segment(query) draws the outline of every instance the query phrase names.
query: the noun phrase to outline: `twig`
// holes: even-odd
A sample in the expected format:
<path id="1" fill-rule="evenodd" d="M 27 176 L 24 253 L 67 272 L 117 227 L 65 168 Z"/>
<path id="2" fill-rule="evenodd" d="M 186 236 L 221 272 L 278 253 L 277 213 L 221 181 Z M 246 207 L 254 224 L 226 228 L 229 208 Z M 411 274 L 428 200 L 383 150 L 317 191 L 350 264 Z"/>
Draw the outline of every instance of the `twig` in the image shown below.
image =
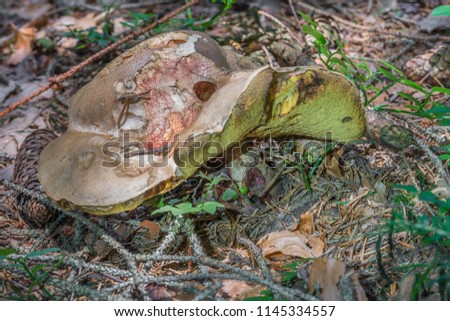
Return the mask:
<path id="1" fill-rule="evenodd" d="M 139 261 L 146 261 L 150 260 L 161 261 L 171 261 L 186 262 L 191 261 L 198 264 L 199 263 L 210 266 L 215 268 L 224 269 L 232 273 L 233 277 L 225 276 L 218 274 L 209 273 L 209 278 L 230 279 L 236 279 L 256 283 L 263 285 L 285 297 L 289 298 L 296 297 L 305 300 L 316 300 L 318 299 L 297 289 L 286 288 L 275 284 L 269 280 L 263 279 L 247 271 L 240 269 L 219 261 L 206 257 L 185 256 L 163 255 L 159 256 L 151 255 L 137 255 L 136 258 Z M 201 279 L 202 275 L 193 278 L 189 278 L 188 275 L 180 275 L 170 280 L 175 280 L 180 281 L 185 279 L 182 277 L 187 277 L 187 279 Z M 157 281 L 152 280 L 152 282 L 156 282 Z"/>
<path id="2" fill-rule="evenodd" d="M 372 26 L 368 27 L 353 23 L 345 19 L 339 17 L 324 10 L 319 9 L 313 6 L 307 4 L 301 1 L 296 1 L 297 5 L 310 12 L 316 12 L 322 15 L 330 17 L 344 26 L 348 27 L 352 29 L 356 29 L 365 31 L 375 33 L 393 36 L 418 40 L 425 41 L 450 41 L 450 37 L 444 36 L 434 36 L 422 34 L 411 34 L 400 32 L 393 32 L 382 30 L 377 26 Z"/>
<path id="3" fill-rule="evenodd" d="M 299 26 L 300 26 L 301 22 L 300 24 L 300 18 L 299 20 L 298 15 L 293 4 L 293 1 L 291 0 L 289 0 L 289 6 L 296 21 Z"/>
<path id="4" fill-rule="evenodd" d="M 247 246 L 255 257 L 256 261 L 261 269 L 262 272 L 264 277 L 269 280 L 272 280 L 272 276 L 268 267 L 266 263 L 263 258 L 261 250 L 249 239 L 247 238 L 239 238 L 238 241 L 239 243 Z"/>
<path id="5" fill-rule="evenodd" d="M 264 16 L 268 18 L 276 23 L 288 32 L 288 33 L 294 41 L 296 41 L 302 48 L 304 45 L 304 43 L 297 37 L 294 34 L 289 28 L 278 19 L 266 12 L 262 10 L 259 10 L 258 13 L 259 14 Z"/>
<path id="6" fill-rule="evenodd" d="M 175 238 L 178 233 L 179 232 L 184 220 L 182 217 L 177 217 L 174 222 L 173 221 L 172 227 L 159 246 L 154 253 L 156 256 L 165 254 L 165 253 L 169 247 L 169 246 L 173 244 L 175 240 Z M 142 268 L 142 271 L 146 272 L 151 268 L 153 264 L 153 260 L 150 260 L 146 262 Z"/>
<path id="7" fill-rule="evenodd" d="M 183 11 L 197 3 L 200 0 L 192 0 L 184 5 L 173 11 L 149 25 L 139 30 L 135 31 L 91 56 L 79 64 L 73 67 L 68 71 L 62 74 L 49 78 L 49 84 L 17 102 L 10 105 L 10 106 L 0 113 L 0 118 L 2 118 L 15 109 L 51 88 L 55 89 L 59 86 L 62 86 L 62 82 L 68 79 L 81 69 L 95 61 L 107 53 L 115 49 L 121 45 L 139 36 L 144 34 L 159 25 L 171 19 Z"/>
<path id="8" fill-rule="evenodd" d="M 126 260 L 128 265 L 132 272 L 137 270 L 133 255 L 127 250 L 119 243 L 111 237 L 101 228 L 92 222 L 84 216 L 80 212 L 76 212 L 68 211 L 62 208 L 44 195 L 35 192 L 27 189 L 22 186 L 5 180 L 1 180 L 0 183 L 9 188 L 19 192 L 25 195 L 35 199 L 49 207 L 50 207 L 64 215 L 65 215 L 79 221 L 95 232 L 106 242 L 119 252 L 122 256 Z"/>

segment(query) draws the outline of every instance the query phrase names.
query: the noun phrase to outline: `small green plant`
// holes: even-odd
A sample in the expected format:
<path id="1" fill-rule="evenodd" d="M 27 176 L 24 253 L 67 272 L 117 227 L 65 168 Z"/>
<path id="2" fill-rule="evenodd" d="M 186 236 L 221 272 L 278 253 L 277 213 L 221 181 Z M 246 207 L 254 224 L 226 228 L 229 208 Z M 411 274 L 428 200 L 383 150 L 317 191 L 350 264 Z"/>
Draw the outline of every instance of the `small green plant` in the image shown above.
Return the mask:
<path id="1" fill-rule="evenodd" d="M 30 260 L 31 258 L 51 253 L 58 252 L 59 248 L 50 248 L 39 251 L 32 252 L 20 258 L 12 258 L 11 255 L 16 253 L 15 249 L 5 248 L 0 250 L 0 266 L 3 265 L 6 267 L 21 269 L 30 280 L 31 282 L 27 289 L 26 297 L 22 297 L 23 293 L 20 291 L 19 297 L 10 299 L 42 300 L 55 300 L 54 295 L 47 289 L 46 284 L 50 274 L 60 266 L 64 258 L 62 258 L 54 264 L 33 264 Z"/>
<path id="2" fill-rule="evenodd" d="M 216 14 L 210 18 L 206 19 L 201 15 L 197 20 L 193 16 L 190 7 L 187 11 L 187 15 L 188 19 L 186 20 L 191 22 L 185 26 L 194 30 L 203 31 L 208 29 L 215 23 L 216 23 L 219 18 L 225 14 L 225 12 L 232 8 L 236 0 L 221 0 L 222 6 Z M 215 4 L 219 1 L 215 0 L 211 0 L 211 4 Z"/>
<path id="3" fill-rule="evenodd" d="M 151 13 L 146 13 L 130 12 L 128 15 L 128 21 L 122 22 L 121 23 L 122 26 L 131 28 L 132 30 L 136 30 L 142 26 L 146 24 L 149 24 L 156 16 L 155 14 Z"/>
<path id="4" fill-rule="evenodd" d="M 431 13 L 431 16 L 450 16 L 450 5 L 442 5 L 433 9 Z"/>
<path id="5" fill-rule="evenodd" d="M 418 192 L 416 188 L 412 186 L 402 185 L 394 185 L 395 188 L 403 191 L 403 197 L 396 197 L 395 201 L 402 205 L 400 210 L 395 209 L 388 224 L 390 243 L 393 244 L 393 237 L 394 233 L 407 232 L 412 240 L 420 247 L 427 250 L 422 252 L 430 254 L 428 259 L 423 259 L 416 263 L 404 265 L 396 268 L 398 270 L 405 271 L 409 274 L 412 273 L 416 276 L 411 297 L 410 299 L 415 300 L 419 299 L 419 294 L 429 292 L 434 285 L 438 285 L 440 295 L 442 300 L 448 300 L 450 297 L 449 287 L 450 283 L 450 259 L 449 255 L 450 241 L 450 198 L 445 199 L 441 199 L 431 192 L 427 191 Z M 427 203 L 436 210 L 433 215 L 422 213 L 417 213 L 414 206 L 415 198 Z M 405 212 L 404 207 L 410 207 Z"/>
<path id="6" fill-rule="evenodd" d="M 402 91 L 398 92 L 398 97 L 404 99 L 406 102 L 403 109 L 396 109 L 385 106 L 387 105 L 374 106 L 375 110 L 402 113 L 407 113 L 437 121 L 439 125 L 446 126 L 450 125 L 450 107 L 432 99 L 435 94 L 442 93 L 446 95 L 450 95 L 450 89 L 441 87 L 435 87 L 428 89 L 418 83 L 406 78 L 400 70 L 388 62 L 384 61 L 380 61 L 380 65 L 375 70 L 371 70 L 366 61 L 362 58 L 354 62 L 345 54 L 344 47 L 344 43 L 338 38 L 333 36 L 333 40 L 337 45 L 337 49 L 331 50 L 328 46 L 328 41 L 318 28 L 318 24 L 312 20 L 309 16 L 301 12 L 298 13 L 305 19 L 306 23 L 302 28 L 303 32 L 310 35 L 314 38 L 313 44 L 317 51 L 320 59 L 324 66 L 331 70 L 338 71 L 354 82 L 361 90 L 363 94 L 365 106 L 369 106 L 382 94 L 397 84 L 402 84 L 410 88 L 415 94 L 407 93 Z"/>
<path id="7" fill-rule="evenodd" d="M 68 37 L 72 37 L 78 39 L 78 45 L 74 48 L 77 50 L 81 50 L 90 48 L 94 46 L 98 46 L 102 48 L 106 47 L 116 40 L 112 35 L 98 32 L 95 27 L 84 30 L 74 29 L 70 31 L 63 36 Z"/>
<path id="8" fill-rule="evenodd" d="M 190 8 L 187 9 L 186 14 L 186 18 L 173 18 L 166 22 L 161 24 L 153 29 L 154 33 L 158 33 L 169 30 L 173 30 L 188 29 L 200 31 L 204 31 L 208 29 L 233 6 L 236 0 L 221 0 L 222 5 L 216 14 L 209 18 L 202 15 L 199 17 L 194 17 Z M 155 16 L 153 13 L 130 13 L 130 20 L 122 23 L 125 26 L 129 27 L 134 30 L 137 29 L 143 25 L 150 23 Z M 210 1 L 213 5 L 219 2 L 215 0 Z"/>
<path id="9" fill-rule="evenodd" d="M 78 29 L 69 29 L 68 33 L 64 34 L 65 37 L 72 37 L 78 39 L 78 44 L 74 49 L 79 50 L 87 49 L 98 46 L 102 48 L 106 47 L 117 40 L 113 35 L 114 30 L 114 26 L 110 19 L 110 14 L 113 4 L 109 5 L 103 4 L 103 9 L 106 13 L 103 19 L 101 27 L 101 32 L 97 31 L 97 27 L 94 27 L 82 30 Z"/>
<path id="10" fill-rule="evenodd" d="M 208 182 L 205 184 L 206 190 L 207 191 L 203 194 L 207 195 L 210 194 L 213 189 L 219 184 L 224 181 L 228 181 L 230 179 L 221 175 L 217 176 L 206 175 L 205 173 L 201 172 L 200 171 L 197 175 L 197 176 L 206 180 Z"/>
<path id="11" fill-rule="evenodd" d="M 152 212 L 152 215 L 169 212 L 174 216 L 181 216 L 203 212 L 210 214 L 215 214 L 218 208 L 222 208 L 225 206 L 220 203 L 216 202 L 206 202 L 194 205 L 190 202 L 183 202 L 175 205 L 165 205 L 156 210 Z"/>

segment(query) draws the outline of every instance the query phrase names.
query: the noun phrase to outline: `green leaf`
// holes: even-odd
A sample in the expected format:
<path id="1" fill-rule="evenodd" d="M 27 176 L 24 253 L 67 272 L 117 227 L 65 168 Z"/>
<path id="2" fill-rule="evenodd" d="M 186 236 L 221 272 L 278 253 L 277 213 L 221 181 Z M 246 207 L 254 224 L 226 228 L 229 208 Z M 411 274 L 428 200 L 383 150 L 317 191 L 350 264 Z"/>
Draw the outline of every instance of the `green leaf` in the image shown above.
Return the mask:
<path id="1" fill-rule="evenodd" d="M 180 209 L 184 211 L 191 211 L 195 210 L 192 204 L 193 203 L 187 202 L 183 202 L 185 203 L 181 203 L 176 205 L 175 204 L 176 208 Z"/>
<path id="2" fill-rule="evenodd" d="M 321 44 L 325 45 L 327 41 L 325 37 L 318 31 L 315 29 L 314 29 L 309 25 L 303 25 L 302 28 L 303 31 L 308 34 L 312 35 L 319 44 Z"/>
<path id="3" fill-rule="evenodd" d="M 247 195 L 249 190 L 248 187 L 244 186 L 240 186 L 239 189 L 239 193 L 244 196 Z"/>
<path id="4" fill-rule="evenodd" d="M 382 60 L 381 63 L 387 67 L 393 70 L 399 74 L 401 77 L 403 74 L 398 68 L 386 61 Z"/>
<path id="5" fill-rule="evenodd" d="M 419 84 L 408 79 L 404 79 L 404 78 L 400 80 L 400 82 L 414 89 L 423 93 L 427 94 L 427 92 L 425 88 L 424 88 Z"/>
<path id="6" fill-rule="evenodd" d="M 449 95 L 450 95 L 450 89 L 442 87 L 434 87 L 431 89 L 431 93 L 436 93 L 434 92 L 443 93 Z"/>
<path id="7" fill-rule="evenodd" d="M 16 250 L 11 248 L 0 248 L 0 260 L 6 258 L 8 255 L 16 253 Z"/>
<path id="8" fill-rule="evenodd" d="M 39 251 L 35 251 L 27 254 L 24 258 L 30 258 L 39 256 L 55 252 L 59 252 L 61 250 L 58 248 L 49 248 Z"/>
<path id="9" fill-rule="evenodd" d="M 438 125 L 443 126 L 450 126 L 450 118 L 448 119 L 439 119 L 438 121 Z"/>
<path id="10" fill-rule="evenodd" d="M 385 69 L 382 67 L 378 67 L 378 71 L 393 82 L 397 82 L 398 80 L 399 79 L 390 72 L 386 69 Z"/>
<path id="11" fill-rule="evenodd" d="M 174 207 L 169 205 L 165 205 L 167 206 L 164 206 L 152 212 L 152 216 L 153 215 L 161 213 L 172 212 L 173 214 L 173 211 L 177 211 L 178 210 Z"/>
<path id="12" fill-rule="evenodd" d="M 214 178 L 211 183 L 215 186 L 216 185 L 223 181 L 229 180 L 225 177 L 221 176 L 218 176 Z"/>
<path id="13" fill-rule="evenodd" d="M 35 266 L 34 266 L 31 271 L 35 276 L 36 274 L 36 273 L 40 270 L 50 266 L 49 264 L 39 264 Z"/>
<path id="14" fill-rule="evenodd" d="M 413 102 L 418 106 L 422 105 L 421 104 L 419 100 L 411 95 L 403 92 L 398 92 L 398 95 L 404 98 Z"/>
<path id="15" fill-rule="evenodd" d="M 445 145 L 447 146 L 442 146 L 440 147 L 446 150 L 450 153 L 450 145 Z"/>
<path id="16" fill-rule="evenodd" d="M 222 195 L 222 200 L 226 202 L 231 201 L 237 200 L 239 196 L 237 192 L 233 189 L 231 188 L 227 188 Z"/>
<path id="17" fill-rule="evenodd" d="M 406 191 L 410 193 L 416 193 L 418 192 L 416 188 L 417 187 L 415 187 L 411 185 L 405 185 L 393 184 L 392 186 L 395 188 L 401 189 Z"/>
<path id="18" fill-rule="evenodd" d="M 310 16 L 300 11 L 298 11 L 298 12 L 305 21 L 309 24 L 316 28 L 318 26 L 317 23 L 312 20 Z"/>
<path id="19" fill-rule="evenodd" d="M 448 210 L 450 210 L 450 204 L 447 203 L 440 200 L 436 195 L 429 191 L 424 191 L 419 194 L 419 199 L 434 204 L 439 207 Z"/>
<path id="20" fill-rule="evenodd" d="M 329 62 L 342 66 L 345 69 L 343 70 L 348 70 L 348 66 L 345 63 L 345 62 L 336 57 L 333 57 L 329 59 Z"/>
<path id="21" fill-rule="evenodd" d="M 450 116 L 450 107 L 440 104 L 436 104 L 431 107 L 431 108 L 421 112 L 421 114 L 426 115 L 432 114 L 436 116 L 437 117 Z"/>
<path id="22" fill-rule="evenodd" d="M 217 208 L 223 208 L 224 206 L 223 204 L 216 202 L 204 202 L 206 203 L 202 204 L 201 209 L 206 212 L 210 214 L 215 214 Z"/>
<path id="23" fill-rule="evenodd" d="M 433 9 L 431 13 L 431 16 L 450 16 L 450 5 L 442 5 Z"/>

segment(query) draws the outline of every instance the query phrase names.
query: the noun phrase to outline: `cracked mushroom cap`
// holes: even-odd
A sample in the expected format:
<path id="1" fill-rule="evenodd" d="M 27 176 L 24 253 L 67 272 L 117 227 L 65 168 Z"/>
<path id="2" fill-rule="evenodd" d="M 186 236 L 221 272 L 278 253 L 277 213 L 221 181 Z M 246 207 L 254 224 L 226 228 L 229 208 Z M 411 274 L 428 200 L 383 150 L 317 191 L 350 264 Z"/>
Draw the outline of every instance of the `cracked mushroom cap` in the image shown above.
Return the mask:
<path id="1" fill-rule="evenodd" d="M 239 69 L 238 56 L 220 46 L 211 38 L 203 33 L 187 31 L 178 31 L 158 35 L 137 45 L 111 62 L 74 96 L 69 112 L 69 126 L 67 132 L 48 145 L 40 156 L 38 178 L 47 194 L 66 208 L 77 208 L 93 214 L 111 214 L 133 209 L 146 199 L 170 190 L 197 170 L 207 160 L 247 137 L 261 137 L 269 133 L 276 135 L 302 135 L 320 139 L 327 138 L 328 132 L 333 131 L 332 139 L 343 141 L 360 138 L 365 128 L 364 113 L 356 87 L 341 75 L 315 67 L 300 67 L 274 70 L 267 67 L 243 70 Z"/>

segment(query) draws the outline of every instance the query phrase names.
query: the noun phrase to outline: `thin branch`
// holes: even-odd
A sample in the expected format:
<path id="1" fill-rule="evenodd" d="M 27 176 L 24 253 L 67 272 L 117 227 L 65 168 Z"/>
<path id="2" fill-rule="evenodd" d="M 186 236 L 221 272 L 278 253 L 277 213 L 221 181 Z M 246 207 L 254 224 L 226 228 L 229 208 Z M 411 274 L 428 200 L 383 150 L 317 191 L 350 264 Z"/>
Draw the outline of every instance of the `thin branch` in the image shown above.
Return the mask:
<path id="1" fill-rule="evenodd" d="M 136 38 L 137 37 L 144 34 L 159 25 L 173 18 L 181 12 L 198 3 L 199 0 L 192 0 L 184 5 L 173 11 L 149 25 L 139 30 L 135 31 L 91 56 L 79 64 L 73 67 L 68 71 L 62 74 L 49 78 L 49 84 L 34 92 L 28 96 L 11 105 L 0 113 L 0 118 L 2 118 L 15 109 L 51 88 L 56 89 L 62 86 L 62 82 L 73 76 L 76 72 L 95 61 L 106 54 L 112 51 L 121 45 Z"/>
<path id="2" fill-rule="evenodd" d="M 376 33 L 384 35 L 388 35 L 402 38 L 406 38 L 424 41 L 450 41 L 450 37 L 438 35 L 438 36 L 422 34 L 418 33 L 413 34 L 400 32 L 393 32 L 382 30 L 379 26 L 375 25 L 371 26 L 363 26 L 359 24 L 354 23 L 347 20 L 339 17 L 334 14 L 328 12 L 307 4 L 302 1 L 296 1 L 295 3 L 304 10 L 306 10 L 309 12 L 316 12 L 322 15 L 330 17 L 334 20 L 340 23 L 345 27 L 353 29 L 361 30 L 369 32 Z"/>

